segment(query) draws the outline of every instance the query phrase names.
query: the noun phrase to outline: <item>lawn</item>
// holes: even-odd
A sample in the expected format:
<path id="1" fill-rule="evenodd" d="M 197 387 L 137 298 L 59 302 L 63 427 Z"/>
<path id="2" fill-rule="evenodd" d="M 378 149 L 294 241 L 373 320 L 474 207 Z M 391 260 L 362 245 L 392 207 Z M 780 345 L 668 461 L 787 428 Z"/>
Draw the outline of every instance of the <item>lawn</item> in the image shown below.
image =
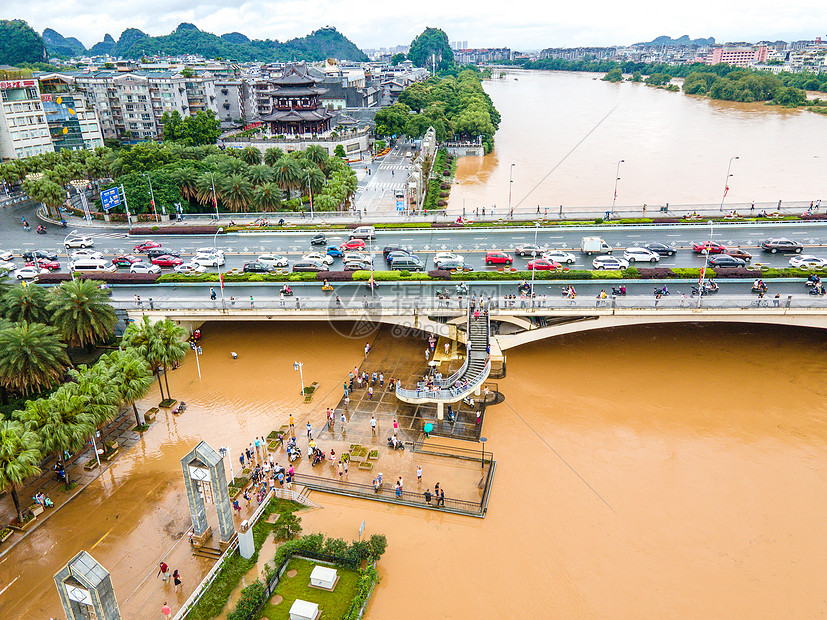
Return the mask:
<path id="1" fill-rule="evenodd" d="M 259 617 L 271 620 L 288 620 L 290 608 L 295 600 L 299 599 L 317 603 L 322 613 L 322 617 L 330 619 L 342 618 L 348 610 L 356 594 L 359 580 L 359 572 L 337 567 L 339 579 L 334 591 L 330 592 L 309 586 L 311 572 L 316 565 L 315 561 L 294 557 L 289 562 L 280 582 L 275 591 L 275 595 L 281 595 L 284 600 L 276 606 L 268 601 Z M 296 576 L 288 578 L 286 573 L 293 569 L 298 571 Z"/>

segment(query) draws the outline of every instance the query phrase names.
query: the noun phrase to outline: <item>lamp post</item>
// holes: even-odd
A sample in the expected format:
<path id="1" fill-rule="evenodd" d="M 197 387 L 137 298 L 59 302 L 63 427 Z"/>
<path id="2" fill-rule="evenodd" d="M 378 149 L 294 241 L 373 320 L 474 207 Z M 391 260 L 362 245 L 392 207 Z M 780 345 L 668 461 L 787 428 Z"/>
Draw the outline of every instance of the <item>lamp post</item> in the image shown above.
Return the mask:
<path id="1" fill-rule="evenodd" d="M 64 248 L 66 252 L 67 258 L 67 266 L 69 267 L 73 283 L 75 280 L 75 276 L 74 269 L 71 268 L 71 265 L 69 252 L 69 248 L 66 244 L 68 238 L 77 233 L 77 230 L 73 230 L 65 236 L 64 241 Z M 35 262 L 37 265 L 37 258 L 35 254 Z"/>
<path id="2" fill-rule="evenodd" d="M 208 172 L 211 178 L 211 183 L 214 202 L 214 206 L 216 214 L 216 218 L 217 222 L 220 219 L 217 204 L 217 199 L 214 181 L 214 175 L 212 172 Z"/>
<path id="3" fill-rule="evenodd" d="M 537 267 L 537 258 L 538 252 L 532 252 L 534 260 L 534 265 L 531 271 L 531 287 L 530 292 L 531 300 L 531 304 L 532 312 L 534 309 L 534 286 L 535 274 Z M 537 235 L 540 227 L 538 223 L 535 223 L 534 246 L 537 247 Z"/>
<path id="4" fill-rule="evenodd" d="M 720 211 L 723 212 L 724 205 L 724 201 L 729 189 L 728 183 L 730 177 L 735 176 L 730 173 L 731 167 L 733 160 L 738 160 L 739 158 L 738 156 L 734 156 L 730 158 L 728 166 L 727 173 L 725 181 L 725 186 L 720 207 Z"/>
<path id="5" fill-rule="evenodd" d="M 154 195 L 149 172 L 143 173 L 147 178 L 149 183 L 149 187 L 151 199 L 151 203 L 155 217 L 156 222 L 159 221 L 156 205 L 154 199 Z"/>
<path id="6" fill-rule="evenodd" d="M 513 219 L 512 202 L 512 195 L 513 173 L 513 168 L 516 166 L 513 162 L 510 166 L 509 181 L 509 188 L 508 203 L 509 217 Z"/>
<path id="7" fill-rule="evenodd" d="M 481 463 L 482 469 L 484 469 L 485 453 L 484 447 L 486 442 L 487 442 L 487 438 L 485 437 L 480 437 L 479 440 L 481 444 L 482 448 L 482 456 Z"/>
<path id="8" fill-rule="evenodd" d="M 233 464 L 232 460 L 231 453 L 229 446 L 223 446 L 219 448 L 219 452 L 221 453 L 222 457 L 226 455 L 229 459 L 230 473 L 230 481 L 234 480 Z"/>
<path id="9" fill-rule="evenodd" d="M 312 199 L 312 191 L 310 175 L 310 169 L 306 170 L 308 186 L 310 212 L 311 220 L 313 219 L 314 215 Z"/>
<path id="10" fill-rule="evenodd" d="M 303 370 L 303 362 L 294 362 L 294 371 L 298 371 L 300 375 L 301 395 L 304 396 Z"/>
<path id="11" fill-rule="evenodd" d="M 219 281 L 222 299 L 222 309 L 226 309 L 225 305 L 224 289 L 223 280 L 221 277 L 221 266 L 219 263 L 218 265 Z M 214 240 L 213 244 L 214 250 L 214 255 L 218 263 L 218 256 L 216 244 L 217 234 L 223 232 L 223 227 L 219 227 L 216 231 L 214 235 Z"/>
<path id="12" fill-rule="evenodd" d="M 620 159 L 617 163 L 616 175 L 614 187 L 614 192 L 613 197 L 611 214 L 614 215 L 616 199 L 617 197 L 617 191 L 618 181 L 620 180 L 619 173 L 620 164 L 625 163 L 625 160 Z"/>
<path id="13" fill-rule="evenodd" d="M 704 266 L 701 272 L 699 283 L 698 307 L 700 310 L 703 293 L 705 274 L 708 264 L 710 251 L 709 245 L 706 249 Z M 710 219 L 708 223 L 710 227 L 710 233 L 709 244 L 710 246 L 712 242 L 713 232 L 713 223 Z"/>

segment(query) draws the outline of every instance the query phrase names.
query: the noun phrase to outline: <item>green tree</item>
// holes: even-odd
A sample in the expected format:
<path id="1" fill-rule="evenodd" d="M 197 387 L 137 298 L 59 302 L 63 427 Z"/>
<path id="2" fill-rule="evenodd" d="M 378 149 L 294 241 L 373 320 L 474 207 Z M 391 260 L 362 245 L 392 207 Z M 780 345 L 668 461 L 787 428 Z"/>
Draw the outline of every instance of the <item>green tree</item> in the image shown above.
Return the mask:
<path id="1" fill-rule="evenodd" d="M 8 290 L 2 297 L 2 302 L 5 317 L 11 321 L 16 322 L 40 323 L 49 324 L 50 315 L 47 310 L 48 298 L 46 290 L 40 286 L 30 285 L 17 285 Z"/>
<path id="2" fill-rule="evenodd" d="M 643 81 L 642 75 L 641 71 L 637 70 L 633 72 L 633 73 L 631 81 L 637 83 L 639 83 Z"/>
<path id="3" fill-rule="evenodd" d="M 105 340 L 113 333 L 117 318 L 113 307 L 109 304 L 107 291 L 99 289 L 95 282 L 90 280 L 77 279 L 64 282 L 52 291 L 53 296 L 48 307 L 52 315 L 52 324 L 58 329 L 68 346 L 81 347 L 89 346 Z"/>
<path id="4" fill-rule="evenodd" d="M 203 173 L 198 178 L 196 182 L 195 197 L 198 203 L 202 205 L 209 205 L 215 208 L 214 200 L 217 200 L 217 188 L 221 183 L 223 179 L 221 175 L 217 175 L 213 174 L 212 176 L 208 173 Z"/>
<path id="5" fill-rule="evenodd" d="M 253 189 L 253 204 L 256 210 L 264 212 L 277 211 L 281 205 L 282 190 L 274 183 L 264 183 Z"/>
<path id="6" fill-rule="evenodd" d="M 454 58 L 447 35 L 441 29 L 428 27 L 411 42 L 408 58 L 418 67 L 432 67 L 432 57 L 438 70 L 445 70 L 453 66 Z"/>
<path id="7" fill-rule="evenodd" d="M 602 79 L 603 81 L 614 82 L 622 82 L 623 78 L 622 73 L 620 67 L 613 67 Z"/>
<path id="8" fill-rule="evenodd" d="M 250 166 L 261 164 L 262 160 L 262 155 L 261 151 L 257 148 L 253 146 L 246 146 L 242 151 L 241 155 L 241 159 Z"/>
<path id="9" fill-rule="evenodd" d="M 47 60 L 45 43 L 40 35 L 35 31 L 23 20 L 0 20 L 0 65 L 16 65 L 20 63 L 35 63 L 42 62 Z"/>
<path id="10" fill-rule="evenodd" d="M 247 178 L 256 186 L 272 182 L 274 178 L 274 173 L 271 167 L 263 164 L 256 165 L 251 165 L 247 171 Z"/>
<path id="11" fill-rule="evenodd" d="M 337 157 L 341 158 L 345 158 L 346 154 L 344 148 L 341 144 L 337 144 L 336 148 L 334 150 L 334 155 Z"/>
<path id="12" fill-rule="evenodd" d="M 166 141 L 177 141 L 182 139 L 183 135 L 183 120 L 179 112 L 177 110 L 170 113 L 165 111 L 162 116 L 161 122 L 163 126 L 163 139 Z"/>
<path id="13" fill-rule="evenodd" d="M 42 454 L 37 434 L 24 426 L 19 420 L 0 420 L 0 490 L 10 492 L 16 509 L 18 522 L 22 523 L 23 516 L 17 489 L 23 485 L 26 479 L 40 473 L 39 465 Z"/>
<path id="14" fill-rule="evenodd" d="M 182 197 L 187 200 L 197 199 L 197 185 L 199 176 L 197 170 L 191 167 L 183 167 L 176 173 L 176 179 L 179 185 Z"/>
<path id="15" fill-rule="evenodd" d="M 211 110 L 200 111 L 194 116 L 189 116 L 182 121 L 181 140 L 184 144 L 195 146 L 215 144 L 220 134 L 220 122 Z"/>
<path id="16" fill-rule="evenodd" d="M 111 382 L 115 387 L 123 403 L 131 405 L 135 415 L 136 423 L 139 427 L 143 424 L 137 410 L 136 401 L 146 396 L 154 380 L 145 360 L 141 359 L 133 349 L 125 351 L 115 351 L 103 357 L 98 363 L 103 362 L 109 374 Z"/>
<path id="17" fill-rule="evenodd" d="M 296 188 L 301 182 L 301 169 L 296 159 L 284 155 L 273 167 L 274 173 L 274 182 L 283 190 L 288 192 L 292 189 Z"/>
<path id="18" fill-rule="evenodd" d="M 131 323 L 127 326 L 122 339 L 128 348 L 133 350 L 135 354 L 147 364 L 150 372 L 154 377 L 162 363 L 163 353 L 159 332 L 158 324 L 153 324 L 145 315 L 140 323 Z M 158 374 L 159 388 L 162 400 L 165 400 L 163 385 Z"/>
<path id="19" fill-rule="evenodd" d="M 671 80 L 671 76 L 663 73 L 653 73 L 646 78 L 645 81 L 646 84 L 654 86 L 662 86 L 668 84 Z"/>
<path id="20" fill-rule="evenodd" d="M 168 397 L 171 397 L 167 375 L 167 369 L 178 364 L 185 358 L 188 347 L 185 341 L 187 335 L 186 330 L 169 319 L 166 319 L 158 323 L 157 331 L 162 353 L 160 361 L 163 367 L 164 380 L 167 390 Z"/>
<path id="21" fill-rule="evenodd" d="M 238 174 L 234 174 L 222 179 L 220 191 L 222 202 L 226 207 L 232 211 L 242 211 L 248 209 L 252 199 L 252 186 L 245 176 Z"/>
<path id="22" fill-rule="evenodd" d="M 62 376 L 69 361 L 65 351 L 65 344 L 60 340 L 57 330 L 53 327 L 37 323 L 19 322 L 0 331 L 0 383 L 4 388 L 18 391 L 25 396 L 35 392 L 40 392 L 55 385 Z"/>
<path id="23" fill-rule="evenodd" d="M 280 148 L 274 147 L 270 147 L 265 150 L 264 157 L 264 163 L 269 166 L 273 167 L 284 154 Z"/>
<path id="24" fill-rule="evenodd" d="M 397 53 L 392 56 L 390 63 L 392 66 L 396 66 L 404 62 L 407 58 L 406 54 L 402 53 Z"/>
<path id="25" fill-rule="evenodd" d="M 319 145 L 314 144 L 308 146 L 304 153 L 306 159 L 316 165 L 319 169 L 323 170 L 325 169 L 325 165 L 329 157 L 327 151 Z"/>

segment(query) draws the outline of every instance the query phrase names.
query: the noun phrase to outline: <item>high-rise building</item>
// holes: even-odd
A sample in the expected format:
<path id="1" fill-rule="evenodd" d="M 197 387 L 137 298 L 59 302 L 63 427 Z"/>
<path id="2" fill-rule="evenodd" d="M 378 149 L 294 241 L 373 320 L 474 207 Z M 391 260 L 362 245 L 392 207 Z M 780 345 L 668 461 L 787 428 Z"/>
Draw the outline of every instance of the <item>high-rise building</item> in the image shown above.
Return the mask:
<path id="1" fill-rule="evenodd" d="M 32 78 L 0 81 L 0 159 L 18 159 L 53 151 L 50 133 L 41 101 L 38 81 Z"/>

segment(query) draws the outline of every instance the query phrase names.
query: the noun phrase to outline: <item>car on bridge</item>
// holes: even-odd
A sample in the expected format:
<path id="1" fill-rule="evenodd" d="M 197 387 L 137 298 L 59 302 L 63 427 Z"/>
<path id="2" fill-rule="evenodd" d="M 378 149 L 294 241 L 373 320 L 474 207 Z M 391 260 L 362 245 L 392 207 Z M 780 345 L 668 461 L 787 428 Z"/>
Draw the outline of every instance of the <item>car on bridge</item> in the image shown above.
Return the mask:
<path id="1" fill-rule="evenodd" d="M 513 264 L 513 257 L 501 251 L 488 251 L 485 256 L 485 265 L 501 264 L 505 264 L 509 265 Z"/>
<path id="2" fill-rule="evenodd" d="M 64 243 L 66 248 L 85 248 L 93 246 L 94 242 L 92 238 L 88 236 L 80 236 L 66 239 Z"/>
<path id="3" fill-rule="evenodd" d="M 129 268 L 129 273 L 138 274 L 153 273 L 153 274 L 162 272 L 160 266 L 153 264 L 149 264 L 145 262 L 141 261 L 136 263 L 131 264 Z"/>
<path id="4" fill-rule="evenodd" d="M 44 268 L 50 271 L 55 271 L 60 269 L 60 265 L 58 261 L 56 261 L 45 259 L 38 259 L 37 264 L 40 268 Z M 25 262 L 25 266 L 35 266 L 35 261 Z"/>
<path id="5" fill-rule="evenodd" d="M 144 253 L 151 249 L 156 248 L 160 248 L 162 244 L 151 240 L 147 240 L 138 244 L 133 247 L 133 252 L 140 253 Z"/>
<path id="6" fill-rule="evenodd" d="M 438 269 L 452 271 L 450 270 L 461 271 L 472 271 L 473 267 L 470 265 L 465 263 L 461 260 L 443 260 L 434 264 Z"/>
<path id="7" fill-rule="evenodd" d="M 205 267 L 219 267 L 225 264 L 225 260 L 224 255 L 199 253 L 192 259 L 192 263 Z"/>
<path id="8" fill-rule="evenodd" d="M 327 245 L 327 239 L 325 233 L 319 233 L 310 239 L 311 245 Z"/>
<path id="9" fill-rule="evenodd" d="M 709 258 L 709 266 L 714 267 L 727 268 L 742 267 L 746 267 L 746 260 L 732 256 L 728 254 L 722 254 Z"/>
<path id="10" fill-rule="evenodd" d="M 128 254 L 124 255 L 119 255 L 114 257 L 110 262 L 117 267 L 127 268 L 134 264 L 141 262 L 141 258 L 137 256 Z"/>
<path id="11" fill-rule="evenodd" d="M 827 259 L 811 255 L 800 255 L 790 258 L 789 265 L 793 267 L 806 269 L 827 267 Z"/>
<path id="12" fill-rule="evenodd" d="M 435 266 L 444 261 L 457 261 L 462 262 L 464 261 L 464 257 L 460 255 L 450 252 L 439 252 L 434 255 L 433 259 Z"/>
<path id="13" fill-rule="evenodd" d="M 80 259 L 84 259 L 101 260 L 103 257 L 102 253 L 96 251 L 85 249 L 80 249 L 72 253 L 70 257 L 72 261 Z"/>
<path id="14" fill-rule="evenodd" d="M 576 256 L 572 253 L 561 250 L 549 250 L 542 253 L 542 258 L 559 263 L 572 264 L 576 261 Z"/>
<path id="15" fill-rule="evenodd" d="M 638 262 L 648 262 L 652 263 L 660 261 L 660 254 L 651 250 L 645 248 L 635 247 L 629 247 L 624 251 L 623 258 L 631 263 Z"/>
<path id="16" fill-rule="evenodd" d="M 256 260 L 256 262 L 264 264 L 271 268 L 285 268 L 289 266 L 289 260 L 285 256 L 274 254 L 261 254 Z"/>
<path id="17" fill-rule="evenodd" d="M 161 256 L 165 256 L 180 257 L 180 253 L 179 251 L 161 247 L 158 247 L 147 250 L 147 257 L 151 260 Z"/>
<path id="18" fill-rule="evenodd" d="M 311 261 L 301 260 L 295 262 L 293 266 L 293 272 L 319 272 L 328 270 L 328 267 L 323 263 L 316 261 Z"/>
<path id="19" fill-rule="evenodd" d="M 335 258 L 327 254 L 323 254 L 319 252 L 313 252 L 305 254 L 301 257 L 301 261 L 306 261 L 319 262 L 324 264 L 328 266 L 334 264 Z"/>
<path id="20" fill-rule="evenodd" d="M 152 264 L 156 265 L 160 267 L 175 267 L 182 264 L 184 261 L 180 257 L 166 254 L 164 255 L 158 256 L 152 259 Z"/>
<path id="21" fill-rule="evenodd" d="M 29 250 L 22 253 L 22 257 L 24 260 L 31 261 L 37 257 L 38 259 L 57 260 L 57 255 L 55 252 L 43 250 Z"/>
<path id="22" fill-rule="evenodd" d="M 343 243 L 338 247 L 342 250 L 361 250 L 365 249 L 366 245 L 363 239 L 357 238 L 353 238 Z"/>
<path id="23" fill-rule="evenodd" d="M 328 246 L 326 251 L 327 255 L 333 258 L 342 258 L 343 254 L 342 250 L 335 246 Z"/>
<path id="24" fill-rule="evenodd" d="M 548 271 L 560 269 L 563 266 L 559 263 L 554 262 L 543 258 L 538 258 L 534 260 L 527 263 L 527 267 L 529 270 Z"/>
<path id="25" fill-rule="evenodd" d="M 523 257 L 530 255 L 531 256 L 538 256 L 543 253 L 543 249 L 539 246 L 535 244 L 527 244 L 525 245 L 517 246 L 515 249 L 515 253 L 520 256 Z"/>
<path id="26" fill-rule="evenodd" d="M 387 260 L 387 256 L 392 252 L 403 252 L 409 254 L 412 252 L 412 248 L 410 246 L 400 245 L 386 245 L 383 249 L 383 255 Z"/>
<path id="27" fill-rule="evenodd" d="M 703 243 L 693 243 L 693 252 L 700 254 L 722 254 L 727 252 L 727 248 L 723 245 L 713 242 L 708 241 Z"/>
<path id="28" fill-rule="evenodd" d="M 726 252 L 727 255 L 742 259 L 748 261 L 752 259 L 752 254 L 740 248 L 728 248 Z"/>
<path id="29" fill-rule="evenodd" d="M 790 252 L 801 253 L 803 250 L 803 246 L 801 243 L 785 238 L 772 238 L 762 243 L 761 246 L 764 251 L 772 253 L 783 252 Z"/>
<path id="30" fill-rule="evenodd" d="M 596 257 L 592 262 L 593 268 L 597 270 L 605 270 L 607 269 L 614 270 L 627 269 L 630 263 L 624 259 L 608 255 L 602 255 Z"/>
<path id="31" fill-rule="evenodd" d="M 243 265 L 243 273 L 269 273 L 271 269 L 268 265 L 262 262 L 256 261 L 251 261 L 253 262 L 248 262 Z"/>
<path id="32" fill-rule="evenodd" d="M 202 273 L 206 272 L 206 267 L 194 261 L 186 262 L 176 266 L 174 269 L 174 273 L 182 273 L 188 275 L 193 275 Z"/>
<path id="33" fill-rule="evenodd" d="M 1 250 L 0 251 L 0 260 L 5 261 L 11 261 L 13 258 L 13 253 L 9 251 Z"/>
<path id="34" fill-rule="evenodd" d="M 653 242 L 645 245 L 645 249 L 649 250 L 658 254 L 661 256 L 672 256 L 676 253 L 676 249 L 674 247 L 661 243 L 657 242 Z"/>
<path id="35" fill-rule="evenodd" d="M 31 266 L 25 266 L 21 268 L 14 271 L 14 275 L 18 280 L 22 280 L 33 279 L 41 275 L 49 273 L 48 269 Z"/>

